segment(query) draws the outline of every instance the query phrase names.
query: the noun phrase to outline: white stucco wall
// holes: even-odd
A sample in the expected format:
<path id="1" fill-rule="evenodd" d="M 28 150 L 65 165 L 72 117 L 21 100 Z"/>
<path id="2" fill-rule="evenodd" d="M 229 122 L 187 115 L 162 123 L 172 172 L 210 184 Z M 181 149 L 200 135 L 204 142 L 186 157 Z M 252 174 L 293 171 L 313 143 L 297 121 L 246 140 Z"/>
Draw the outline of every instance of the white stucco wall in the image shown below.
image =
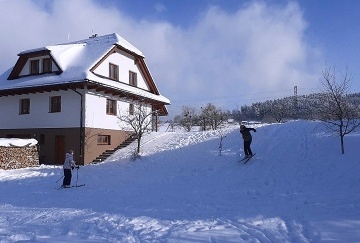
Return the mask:
<path id="1" fill-rule="evenodd" d="M 25 95 L 17 96 L 0 97 L 0 129 L 16 129 L 39 128 L 57 128 L 80 127 L 80 95 L 71 90 L 67 91 L 49 92 Z M 120 130 L 126 126 L 119 122 L 118 115 L 123 114 L 128 114 L 129 108 L 129 101 L 119 99 L 118 97 L 108 96 L 101 94 L 96 94 L 82 90 L 78 90 L 84 94 L 83 96 L 85 120 L 85 127 Z M 50 96 L 61 96 L 61 112 L 49 113 L 50 100 Z M 117 100 L 117 115 L 110 115 L 106 114 L 106 99 Z M 20 104 L 20 99 L 30 98 L 30 114 L 19 114 Z M 151 106 L 148 104 L 147 109 L 150 114 Z"/>
<path id="2" fill-rule="evenodd" d="M 49 92 L 16 96 L 0 97 L 0 128 L 11 129 L 36 128 L 54 128 L 79 127 L 80 121 L 80 95 L 72 91 L 60 91 L 56 92 Z M 50 96 L 61 96 L 61 112 L 51 113 L 49 112 L 50 102 Z M 19 114 L 19 99 L 30 98 L 30 114 Z"/>
<path id="3" fill-rule="evenodd" d="M 89 92 L 85 96 L 85 110 L 86 118 L 85 123 L 86 127 L 93 128 L 97 128 L 118 130 L 122 130 L 126 125 L 120 122 L 118 118 L 119 114 L 128 114 L 130 101 L 121 100 L 117 97 L 101 95 Z M 117 100 L 117 115 L 110 115 L 106 114 L 106 103 L 107 99 Z M 150 114 L 151 110 L 151 106 L 147 105 L 147 110 Z"/>
<path id="4" fill-rule="evenodd" d="M 137 73 L 137 87 L 138 87 L 145 90 L 149 90 L 149 88 L 146 83 L 143 76 L 142 76 L 140 71 L 134 61 L 134 58 L 130 56 L 125 53 L 113 53 L 103 62 L 94 70 L 95 73 L 106 77 L 109 77 L 109 63 L 111 63 L 115 64 L 119 66 L 119 82 L 123 82 L 124 83 L 129 84 L 129 71 L 131 71 L 135 73 Z"/>

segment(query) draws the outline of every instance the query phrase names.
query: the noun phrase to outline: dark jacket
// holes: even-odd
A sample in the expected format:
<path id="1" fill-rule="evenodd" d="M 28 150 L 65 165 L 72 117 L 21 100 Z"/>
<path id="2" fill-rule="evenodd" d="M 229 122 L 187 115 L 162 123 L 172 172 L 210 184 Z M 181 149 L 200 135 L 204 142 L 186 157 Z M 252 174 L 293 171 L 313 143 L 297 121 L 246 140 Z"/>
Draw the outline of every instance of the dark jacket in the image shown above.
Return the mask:
<path id="1" fill-rule="evenodd" d="M 250 132 L 251 131 L 257 132 L 255 131 L 257 130 L 253 128 L 249 128 L 245 127 L 241 130 L 240 128 L 240 132 L 242 135 L 242 137 L 244 141 L 250 141 L 252 140 L 252 136 Z"/>

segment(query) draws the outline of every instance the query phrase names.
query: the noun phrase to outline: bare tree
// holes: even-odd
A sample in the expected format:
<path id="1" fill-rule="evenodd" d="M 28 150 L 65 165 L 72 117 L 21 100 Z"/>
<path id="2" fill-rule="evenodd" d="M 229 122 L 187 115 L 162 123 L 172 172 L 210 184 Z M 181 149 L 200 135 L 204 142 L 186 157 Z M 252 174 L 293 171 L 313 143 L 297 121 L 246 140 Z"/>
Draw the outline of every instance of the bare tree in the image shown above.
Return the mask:
<path id="1" fill-rule="evenodd" d="M 203 126 L 203 130 L 206 130 L 207 126 L 210 126 L 212 130 L 217 130 L 220 125 L 223 124 L 226 118 L 226 114 L 220 109 L 218 108 L 214 105 L 210 103 L 203 108 L 202 109 L 201 116 L 199 117 L 202 117 L 201 122 Z"/>
<path id="2" fill-rule="evenodd" d="M 324 123 L 327 129 L 339 135 L 341 144 L 341 151 L 343 155 L 345 153 L 344 146 L 344 136 L 355 131 L 360 125 L 359 112 L 357 107 L 351 101 L 348 94 L 350 87 L 350 82 L 352 77 L 348 74 L 348 70 L 340 76 L 339 81 L 334 68 L 324 68 L 322 72 L 322 77 L 321 81 L 323 89 L 319 104 L 319 112 L 320 118 Z"/>
<path id="3" fill-rule="evenodd" d="M 152 126 L 153 122 L 152 116 L 156 114 L 157 111 L 151 111 L 149 107 L 144 106 L 144 105 L 139 103 L 139 104 L 133 106 L 134 110 L 124 112 L 118 116 L 119 122 L 123 125 L 123 129 L 130 130 L 134 133 L 134 136 L 136 136 L 137 142 L 137 148 L 134 155 L 136 158 L 140 152 L 141 142 L 142 136 L 147 132 L 152 130 Z"/>
<path id="4" fill-rule="evenodd" d="M 192 127 L 194 126 L 195 122 L 197 119 L 196 113 L 196 109 L 192 107 L 184 106 L 182 109 L 182 114 L 180 118 L 180 126 L 182 126 L 187 132 L 191 131 Z"/>

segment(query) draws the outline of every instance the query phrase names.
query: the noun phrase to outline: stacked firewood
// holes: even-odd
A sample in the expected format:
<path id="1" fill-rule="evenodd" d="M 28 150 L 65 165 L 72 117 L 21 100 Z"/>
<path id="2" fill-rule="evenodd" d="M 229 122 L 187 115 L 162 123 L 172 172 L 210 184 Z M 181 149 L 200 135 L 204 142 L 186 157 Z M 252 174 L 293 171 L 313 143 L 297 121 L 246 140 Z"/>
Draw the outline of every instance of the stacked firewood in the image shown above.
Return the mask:
<path id="1" fill-rule="evenodd" d="M 39 158 L 37 146 L 32 146 L 18 147 L 14 146 L 8 147 L 4 147 L 0 146 L 0 169 L 8 170 L 12 169 L 16 169 L 30 167 L 39 166 Z"/>

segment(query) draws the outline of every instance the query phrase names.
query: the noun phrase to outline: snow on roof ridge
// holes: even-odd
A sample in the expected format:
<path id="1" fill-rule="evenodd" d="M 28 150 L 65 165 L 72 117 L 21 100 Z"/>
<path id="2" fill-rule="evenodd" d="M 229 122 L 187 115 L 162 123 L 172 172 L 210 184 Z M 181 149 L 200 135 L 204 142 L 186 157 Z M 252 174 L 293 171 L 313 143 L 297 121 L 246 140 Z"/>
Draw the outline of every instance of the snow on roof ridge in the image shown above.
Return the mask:
<path id="1" fill-rule="evenodd" d="M 18 53 L 18 56 L 23 55 L 29 53 L 42 51 L 46 51 L 49 50 L 45 47 L 39 47 L 41 48 L 36 48 L 24 50 Z"/>
<path id="2" fill-rule="evenodd" d="M 116 37 L 118 41 L 117 40 L 117 44 L 118 44 L 127 49 L 134 52 L 135 53 L 143 57 L 144 57 L 144 54 L 138 49 L 130 43 L 125 39 L 116 33 L 113 33 Z"/>
<path id="3" fill-rule="evenodd" d="M 52 45 L 48 45 L 44 47 L 29 49 L 21 51 L 18 55 L 21 55 L 33 52 L 41 51 L 50 50 L 56 47 L 65 46 L 69 46 L 84 45 L 88 44 L 101 43 L 105 44 L 106 41 L 112 44 L 113 45 L 117 44 L 130 51 L 135 53 L 136 54 L 141 56 L 144 57 L 144 54 L 137 48 L 130 43 L 125 39 L 116 33 L 115 33 L 104 35 L 100 36 L 94 35 L 92 37 L 85 39 L 73 41 L 65 43 L 61 43 Z"/>
<path id="4" fill-rule="evenodd" d="M 94 35 L 86 39 L 79 40 L 67 43 L 61 44 L 58 45 L 77 44 L 91 44 L 100 43 L 105 44 L 107 41 L 107 43 L 111 43 L 113 45 L 117 44 L 130 51 L 135 53 L 136 54 L 141 56 L 144 57 L 144 54 L 137 48 L 130 43 L 125 39 L 116 33 L 111 33 L 113 34 L 101 35 L 103 36 Z"/>

